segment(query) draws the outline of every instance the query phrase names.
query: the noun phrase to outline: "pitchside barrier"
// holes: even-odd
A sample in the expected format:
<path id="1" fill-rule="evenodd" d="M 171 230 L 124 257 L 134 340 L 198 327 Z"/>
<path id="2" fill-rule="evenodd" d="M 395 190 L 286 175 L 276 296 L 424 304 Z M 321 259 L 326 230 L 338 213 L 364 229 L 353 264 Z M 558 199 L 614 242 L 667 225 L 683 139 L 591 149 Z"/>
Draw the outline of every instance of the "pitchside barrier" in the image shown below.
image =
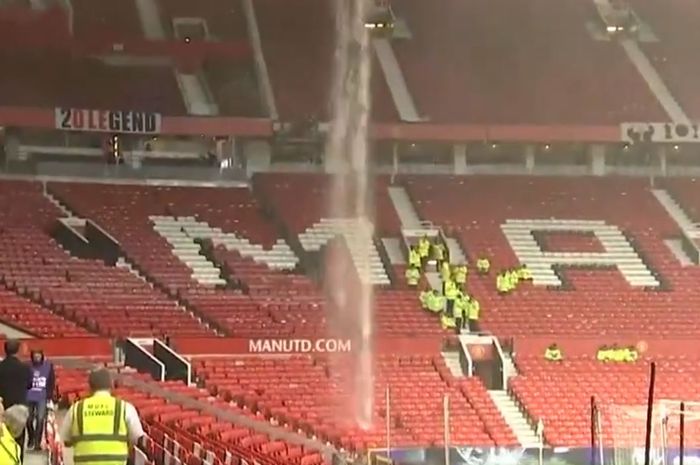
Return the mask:
<path id="1" fill-rule="evenodd" d="M 124 352 L 125 360 L 125 364 L 130 367 L 134 368 L 141 373 L 148 373 L 157 381 L 165 381 L 165 365 L 156 357 L 144 348 L 144 346 L 153 343 L 153 339 L 143 339 L 127 338 L 122 344 L 122 348 Z"/>
<path id="2" fill-rule="evenodd" d="M 179 380 L 185 382 L 188 386 L 192 381 L 192 364 L 158 339 L 154 339 L 153 350 L 154 348 L 153 355 L 165 366 L 165 380 Z"/>

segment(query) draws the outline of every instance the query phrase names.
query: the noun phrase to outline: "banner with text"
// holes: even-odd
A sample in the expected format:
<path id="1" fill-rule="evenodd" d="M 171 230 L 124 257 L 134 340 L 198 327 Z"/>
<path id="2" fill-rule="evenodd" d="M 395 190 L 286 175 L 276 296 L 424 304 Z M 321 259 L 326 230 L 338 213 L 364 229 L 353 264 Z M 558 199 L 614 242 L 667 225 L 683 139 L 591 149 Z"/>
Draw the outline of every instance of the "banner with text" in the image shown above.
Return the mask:
<path id="1" fill-rule="evenodd" d="M 668 123 L 635 122 L 621 124 L 621 140 L 628 143 L 700 143 L 700 126 L 697 122 L 689 123 Z"/>
<path id="2" fill-rule="evenodd" d="M 234 338 L 212 337 L 207 338 L 197 337 L 175 337 L 171 339 L 172 347 L 178 354 L 195 355 L 220 354 L 316 354 L 347 353 L 353 351 L 352 341 L 348 339 L 328 338 L 290 339 L 284 338 Z M 443 346 L 443 339 L 439 337 L 416 337 L 414 338 L 376 338 L 373 344 L 375 352 L 384 354 L 393 353 L 434 354 L 439 353 Z"/>
<path id="3" fill-rule="evenodd" d="M 120 111 L 67 108 L 60 107 L 55 109 L 55 127 L 62 130 L 116 133 L 147 134 L 158 134 L 161 130 L 162 116 L 157 113 L 133 111 Z"/>

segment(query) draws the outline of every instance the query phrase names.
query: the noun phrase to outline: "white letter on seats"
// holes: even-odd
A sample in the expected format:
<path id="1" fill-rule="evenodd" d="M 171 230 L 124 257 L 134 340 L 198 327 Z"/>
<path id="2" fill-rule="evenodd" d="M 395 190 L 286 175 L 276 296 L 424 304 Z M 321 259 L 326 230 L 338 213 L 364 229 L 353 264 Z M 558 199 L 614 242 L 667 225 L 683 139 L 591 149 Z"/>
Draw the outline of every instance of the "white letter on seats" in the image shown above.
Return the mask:
<path id="1" fill-rule="evenodd" d="M 531 271 L 534 284 L 546 286 L 561 286 L 562 282 L 554 271 L 554 266 L 615 266 L 623 275 L 630 285 L 644 287 L 658 287 L 660 284 L 617 226 L 608 225 L 603 221 L 579 220 L 560 220 L 556 219 L 542 220 L 507 220 L 501 227 L 520 263 L 527 265 Z M 577 232 L 594 234 L 604 248 L 605 252 L 548 252 L 541 249 L 534 236 L 534 232 Z"/>

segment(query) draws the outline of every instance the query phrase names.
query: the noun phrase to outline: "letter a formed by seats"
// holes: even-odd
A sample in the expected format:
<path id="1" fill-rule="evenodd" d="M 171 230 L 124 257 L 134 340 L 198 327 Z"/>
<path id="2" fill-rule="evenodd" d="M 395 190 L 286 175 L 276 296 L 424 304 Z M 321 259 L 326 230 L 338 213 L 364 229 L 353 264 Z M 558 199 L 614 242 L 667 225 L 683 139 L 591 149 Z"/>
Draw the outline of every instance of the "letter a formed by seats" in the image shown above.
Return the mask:
<path id="1" fill-rule="evenodd" d="M 520 263 L 526 265 L 531 272 L 534 284 L 545 286 L 561 286 L 564 284 L 554 270 L 557 266 L 616 267 L 630 285 L 637 287 L 659 287 L 661 284 L 619 228 L 604 221 L 587 220 L 533 219 L 506 220 L 501 228 Z M 605 252 L 545 252 L 535 238 L 535 232 L 571 232 L 592 233 L 603 246 Z"/>

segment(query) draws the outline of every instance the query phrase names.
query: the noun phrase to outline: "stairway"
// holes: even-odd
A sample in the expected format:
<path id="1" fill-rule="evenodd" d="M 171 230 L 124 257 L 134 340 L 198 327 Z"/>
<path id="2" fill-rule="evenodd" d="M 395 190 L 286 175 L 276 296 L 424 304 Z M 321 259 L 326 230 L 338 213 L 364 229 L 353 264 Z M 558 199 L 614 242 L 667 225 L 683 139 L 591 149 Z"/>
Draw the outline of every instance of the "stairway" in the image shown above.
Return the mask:
<path id="1" fill-rule="evenodd" d="M 507 383 L 508 379 L 517 375 L 518 373 L 517 367 L 515 365 L 512 356 L 508 353 L 504 351 L 502 357 L 504 377 Z"/>
<path id="2" fill-rule="evenodd" d="M 435 271 L 425 271 L 424 275 L 429 284 L 431 288 L 437 290 L 442 294 L 442 280 L 439 273 Z"/>
<path id="3" fill-rule="evenodd" d="M 73 218 L 76 216 L 63 204 L 51 193 L 44 187 L 43 195 L 46 199 L 60 210 L 65 218 Z"/>
<path id="4" fill-rule="evenodd" d="M 165 29 L 161 17 L 158 5 L 156 0 L 135 0 L 135 4 L 138 12 L 141 25 L 144 36 L 149 40 L 155 41 L 158 40 L 164 40 L 166 37 Z"/>
<path id="5" fill-rule="evenodd" d="M 369 225 L 365 225 L 358 223 L 365 220 L 337 218 L 329 219 L 323 218 L 298 236 L 300 242 L 304 250 L 310 252 L 318 252 L 332 239 L 341 235 L 345 240 L 351 256 L 361 276 L 367 276 L 371 284 L 378 285 L 391 285 L 390 280 L 375 244 L 371 239 L 371 231 L 368 240 L 366 235 L 356 233 L 366 227 L 373 227 Z M 366 275 L 362 271 L 367 270 Z"/>
<path id="6" fill-rule="evenodd" d="M 241 0 L 246 20 L 249 41 L 254 53 L 255 68 L 258 85 L 263 101 L 263 105 L 270 119 L 274 121 L 278 120 L 279 116 L 266 62 L 264 56 L 258 24 L 253 2 L 253 0 Z"/>
<path id="7" fill-rule="evenodd" d="M 27 333 L 26 333 L 11 326 L 7 325 L 3 323 L 0 323 L 0 337 L 8 339 L 32 339 L 36 337 L 32 335 Z"/>
<path id="8" fill-rule="evenodd" d="M 406 261 L 401 247 L 401 240 L 396 238 L 382 238 L 381 240 L 390 262 L 393 265 L 405 265 Z"/>
<path id="9" fill-rule="evenodd" d="M 150 217 L 154 224 L 154 230 L 161 234 L 172 247 L 172 253 L 183 263 L 192 270 L 192 278 L 201 284 L 210 286 L 225 285 L 226 281 L 221 276 L 221 270 L 200 253 L 201 246 L 195 242 L 193 237 L 186 232 L 184 227 L 188 222 L 177 218 L 169 217 Z"/>
<path id="10" fill-rule="evenodd" d="M 447 246 L 451 263 L 456 265 L 461 264 L 467 264 L 467 259 L 460 244 L 455 238 L 445 237 L 445 241 Z"/>
<path id="11" fill-rule="evenodd" d="M 663 80 L 640 47 L 638 43 L 631 39 L 624 39 L 620 43 L 627 55 L 647 84 L 650 89 L 673 122 L 689 122 L 688 117 L 670 91 Z"/>
<path id="12" fill-rule="evenodd" d="M 536 448 L 540 446 L 540 441 L 533 428 L 529 423 L 525 415 L 520 409 L 516 401 L 505 390 L 490 390 L 489 395 L 506 422 L 513 432 L 523 448 Z"/>
<path id="13" fill-rule="evenodd" d="M 199 76 L 201 75 L 194 73 L 183 73 L 176 69 L 174 72 L 183 100 L 187 109 L 188 114 L 199 116 L 214 116 L 219 114 L 218 107 L 207 88 L 206 81 Z"/>
<path id="14" fill-rule="evenodd" d="M 405 122 L 419 122 L 423 120 L 419 115 L 412 96 L 409 90 L 395 54 L 389 40 L 385 38 L 372 39 L 373 46 L 385 79 L 391 94 L 395 106 L 399 114 L 400 119 Z"/>
<path id="15" fill-rule="evenodd" d="M 674 220 L 681 230 L 686 231 L 692 231 L 696 229 L 696 225 L 683 209 L 677 201 L 671 196 L 669 192 L 663 189 L 653 189 L 652 192 L 658 201 L 668 214 Z"/>
<path id="16" fill-rule="evenodd" d="M 454 377 L 459 378 L 464 378 L 465 376 L 460 361 L 460 355 L 459 351 L 442 351 L 441 354 L 444 361 L 450 372 Z"/>
<path id="17" fill-rule="evenodd" d="M 421 222 L 419 217 L 406 190 L 400 186 L 388 186 L 388 193 L 399 218 L 403 229 L 417 229 L 421 227 Z"/>

